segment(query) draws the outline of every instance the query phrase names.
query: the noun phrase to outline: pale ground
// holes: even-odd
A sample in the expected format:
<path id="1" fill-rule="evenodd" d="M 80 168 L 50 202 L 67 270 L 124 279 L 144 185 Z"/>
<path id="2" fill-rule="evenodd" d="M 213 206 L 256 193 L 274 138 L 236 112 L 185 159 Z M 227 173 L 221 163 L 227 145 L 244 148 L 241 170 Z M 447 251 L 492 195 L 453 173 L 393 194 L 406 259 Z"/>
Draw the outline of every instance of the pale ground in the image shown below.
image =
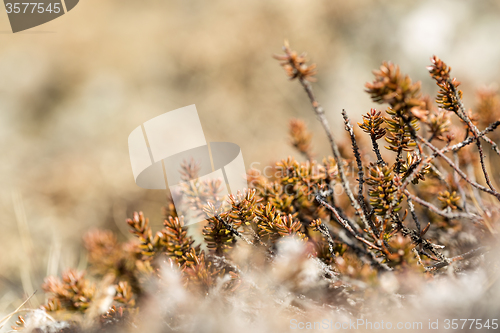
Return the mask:
<path id="1" fill-rule="evenodd" d="M 140 190 L 134 183 L 128 157 L 127 136 L 136 126 L 157 115 L 190 104 L 196 104 L 207 140 L 236 142 L 242 149 L 247 166 L 254 162 L 265 164 L 294 153 L 287 143 L 287 124 L 291 117 L 304 118 L 316 135 L 314 141 L 318 157 L 328 153 L 326 141 L 297 82 L 288 82 L 271 54 L 279 53 L 284 37 L 299 51 L 307 50 L 319 69 L 318 82 L 314 85 L 339 138 L 342 134 L 340 112 L 343 107 L 357 119 L 373 105 L 364 90 L 364 83 L 372 78 L 371 71 L 384 60 L 393 60 L 416 80 L 422 80 L 427 93 L 436 93 L 425 69 L 432 54 L 436 54 L 453 67 L 454 73 L 463 83 L 466 104 L 473 106 L 474 87 L 498 81 L 500 70 L 500 1 L 398 1 L 264 0 L 244 1 L 82 0 L 74 10 L 59 19 L 26 32 L 11 34 L 5 11 L 0 12 L 0 167 L 0 314 L 19 304 L 23 293 L 38 289 L 44 276 L 70 266 L 85 265 L 80 246 L 81 233 L 93 226 L 105 226 L 121 232 L 125 217 L 135 210 L 142 210 L 159 225 L 164 192 Z M 33 305 L 44 298 L 40 290 Z"/>

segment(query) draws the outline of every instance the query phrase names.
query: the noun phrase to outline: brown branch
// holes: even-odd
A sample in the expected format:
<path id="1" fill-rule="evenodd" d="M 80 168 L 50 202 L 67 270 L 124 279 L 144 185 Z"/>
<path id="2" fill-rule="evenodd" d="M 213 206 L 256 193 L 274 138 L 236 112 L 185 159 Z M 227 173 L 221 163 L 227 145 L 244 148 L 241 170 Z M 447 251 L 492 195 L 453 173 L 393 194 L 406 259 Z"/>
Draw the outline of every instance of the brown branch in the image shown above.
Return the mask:
<path id="1" fill-rule="evenodd" d="M 365 215 L 365 216 L 369 216 L 369 212 L 365 202 L 365 199 L 363 193 L 364 177 L 363 164 L 362 166 L 361 156 L 359 152 L 359 147 L 358 147 L 353 129 L 353 127 L 350 123 L 350 121 L 345 110 L 342 110 L 342 115 L 344 120 L 345 126 L 346 131 L 349 133 L 353 152 L 355 157 L 358 170 L 358 181 L 359 185 L 358 194 L 358 201 Z M 378 233 L 373 223 L 370 219 L 367 219 L 370 227 L 378 236 Z"/>
<path id="2" fill-rule="evenodd" d="M 459 97 L 458 92 L 455 86 L 452 82 L 449 82 L 451 91 L 455 96 L 458 106 L 459 106 L 460 114 L 458 112 L 457 114 L 468 126 L 473 134 L 475 139 L 477 140 L 478 148 L 481 144 L 479 138 L 481 138 L 485 141 L 490 144 L 495 152 L 500 155 L 500 151 L 498 149 L 497 145 L 492 140 L 485 136 L 479 136 L 480 133 L 477 127 L 473 124 L 465 111 L 465 108 L 462 101 Z"/>
<path id="3" fill-rule="evenodd" d="M 402 222 L 396 219 L 396 223 L 403 235 L 409 237 L 413 243 L 417 245 L 421 245 L 423 249 L 427 249 L 441 261 L 445 261 L 448 260 L 444 255 L 440 253 L 437 249 L 442 248 L 442 246 L 437 245 L 427 240 L 420 235 L 420 233 L 405 226 L 404 226 Z"/>
<path id="4" fill-rule="evenodd" d="M 500 202 L 500 193 L 493 189 L 489 189 L 475 182 L 468 178 L 466 174 L 452 161 L 443 153 L 448 150 L 448 146 L 440 150 L 424 138 L 416 133 L 414 128 L 410 127 L 412 137 L 418 142 L 422 143 L 432 150 L 434 154 L 419 162 L 419 164 L 407 178 L 403 184 L 399 189 L 394 201 L 391 204 L 389 208 L 388 213 L 392 213 L 393 205 L 396 204 L 398 199 L 402 194 L 406 187 L 409 183 L 420 171 L 426 165 L 434 158 L 438 156 L 442 157 L 460 176 L 470 184 L 478 189 L 483 191 L 496 197 Z M 404 119 L 405 123 L 409 123 L 409 119 Z M 386 215 L 387 217 L 391 215 Z"/>
<path id="5" fill-rule="evenodd" d="M 444 150 L 443 149 L 443 153 L 447 153 L 448 151 L 452 151 L 454 152 L 470 144 L 474 141 L 475 137 L 468 137 L 468 138 L 459 143 L 452 146 Z M 486 128 L 486 129 L 478 134 L 479 137 L 483 137 L 488 133 L 494 131 L 499 125 L 500 127 L 500 121 L 496 121 L 492 123 Z M 494 142 L 492 147 L 495 151 L 495 148 L 498 149 L 497 145 Z"/>
<path id="6" fill-rule="evenodd" d="M 454 257 L 449 259 L 427 267 L 424 269 L 428 272 L 435 271 L 439 269 L 447 266 L 453 263 L 458 261 L 465 260 L 478 256 L 488 251 L 490 249 L 487 247 L 479 247 L 463 254 Z"/>
<path id="7" fill-rule="evenodd" d="M 323 236 L 327 239 L 329 248 L 329 251 L 333 259 L 334 258 L 336 257 L 334 250 L 334 245 L 335 245 L 332 237 L 328 229 L 325 225 L 321 223 L 321 224 L 318 225 L 318 229 Z"/>
<path id="8" fill-rule="evenodd" d="M 214 216 L 229 232 L 245 241 L 247 244 L 252 245 L 253 245 L 253 243 L 241 233 L 234 228 L 233 226 L 218 215 L 214 215 Z"/>
<path id="9" fill-rule="evenodd" d="M 386 165 L 386 163 L 383 158 L 380 151 L 379 146 L 376 140 L 375 135 L 371 134 L 370 134 L 373 150 L 375 153 L 377 157 L 377 162 L 375 162 L 379 165 Z"/>
<path id="10" fill-rule="evenodd" d="M 473 186 L 482 191 L 492 195 L 496 197 L 500 202 L 500 193 L 493 189 L 489 189 L 475 182 L 468 178 L 466 174 L 452 161 L 440 150 L 423 138 L 420 135 L 416 134 L 416 138 L 422 143 L 428 147 L 436 154 L 443 158 L 463 179 Z M 429 157 L 430 158 L 433 156 Z"/>
<path id="11" fill-rule="evenodd" d="M 356 213 L 361 219 L 367 229 L 373 232 L 366 216 L 363 210 L 354 196 L 349 186 L 349 182 L 344 169 L 343 162 L 337 145 L 332 134 L 330 126 L 325 116 L 325 112 L 314 96 L 311 85 L 305 78 L 299 77 L 299 81 L 303 87 L 309 98 L 314 111 L 316 114 L 328 138 L 334 158 L 338 167 L 339 174 L 343 188 L 351 203 L 354 208 Z"/>
<path id="12" fill-rule="evenodd" d="M 479 135 L 480 133 L 476 126 L 472 123 L 470 119 L 465 112 L 465 108 L 456 88 L 456 87 L 450 79 L 448 79 L 449 86 L 452 92 L 455 96 L 456 101 L 459 107 L 460 112 L 457 112 L 457 115 L 467 124 L 473 135 L 476 141 L 476 144 L 479 152 L 480 160 L 481 167 L 487 184 L 491 190 L 498 193 L 491 182 L 489 175 L 486 169 L 484 158 L 485 158 L 480 138 L 482 138 Z"/>
<path id="13" fill-rule="evenodd" d="M 468 213 L 469 213 L 466 194 L 463 188 L 460 183 L 459 175 L 455 172 L 453 174 L 453 180 L 455 183 L 462 198 L 463 202 L 463 208 L 467 214 Z M 458 154 L 457 152 L 453 152 L 453 155 L 454 163 L 458 165 L 459 163 L 459 159 Z"/>
<path id="14" fill-rule="evenodd" d="M 382 269 L 386 271 L 392 271 L 392 269 L 384 263 L 379 261 L 376 256 L 373 252 L 369 251 L 363 246 L 358 246 L 345 230 L 339 230 L 337 235 L 333 234 L 332 238 L 334 237 L 340 241 L 348 246 L 361 260 L 365 262 L 365 256 L 368 257 L 370 263 L 374 265 L 378 268 Z M 333 232 L 330 227 L 330 226 L 326 225 L 331 236 Z"/>
<path id="15" fill-rule="evenodd" d="M 319 203 L 332 212 L 339 223 L 346 229 L 357 239 L 365 244 L 371 248 L 381 251 L 381 248 L 372 243 L 365 239 L 353 229 L 347 221 L 343 218 L 340 215 L 336 208 L 332 206 L 323 199 L 320 195 L 316 195 L 316 199 Z"/>
<path id="16" fill-rule="evenodd" d="M 473 138 L 469 137 L 460 143 L 453 146 L 447 146 L 440 150 L 439 150 L 429 142 L 417 134 L 413 128 L 411 128 L 411 133 L 413 138 L 421 142 L 431 149 L 434 153 L 430 156 L 425 159 L 426 160 L 421 159 L 416 167 L 410 175 L 406 177 L 405 181 L 399 190 L 396 199 L 399 197 L 406 188 L 409 183 L 430 161 L 438 156 L 442 157 L 456 170 L 459 175 L 476 188 L 486 191 L 488 193 L 496 196 L 492 190 L 478 184 L 468 178 L 458 167 L 454 166 L 453 162 L 443 154 L 450 151 L 457 151 L 463 147 L 473 142 Z M 498 121 L 493 123 L 486 129 L 478 135 L 482 137 L 487 133 L 494 130 L 500 125 L 500 121 Z M 390 212 L 392 212 L 392 207 L 390 207 Z M 496 197 L 500 200 L 498 196 Z"/>
<path id="17" fill-rule="evenodd" d="M 417 229 L 417 231 L 421 233 L 421 225 L 417 215 L 416 214 L 414 206 L 412 200 L 411 196 L 407 196 L 407 202 L 413 219 L 416 225 Z"/>
<path id="18" fill-rule="evenodd" d="M 440 209 L 431 203 L 428 202 L 415 195 L 411 194 L 408 190 L 403 190 L 407 197 L 419 204 L 427 208 L 437 214 L 446 218 L 451 219 L 460 219 L 481 220 L 482 218 L 478 215 L 470 213 L 449 213 L 445 211 Z"/>

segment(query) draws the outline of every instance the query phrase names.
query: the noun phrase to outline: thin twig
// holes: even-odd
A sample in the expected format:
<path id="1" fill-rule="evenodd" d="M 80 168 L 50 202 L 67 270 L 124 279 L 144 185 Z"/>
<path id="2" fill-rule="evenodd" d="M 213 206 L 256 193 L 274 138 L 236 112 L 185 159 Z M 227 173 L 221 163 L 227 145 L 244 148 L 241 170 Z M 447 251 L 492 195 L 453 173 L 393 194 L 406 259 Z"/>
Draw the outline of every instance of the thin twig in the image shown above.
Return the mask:
<path id="1" fill-rule="evenodd" d="M 361 157 L 353 129 L 353 127 L 350 123 L 350 121 L 345 110 L 342 110 L 342 115 L 344 120 L 345 126 L 346 131 L 349 133 L 353 152 L 355 157 L 358 170 L 358 181 L 359 185 L 358 194 L 358 201 L 360 205 L 364 212 L 365 216 L 369 216 L 368 207 L 366 206 L 365 199 L 363 194 L 364 176 L 363 166 L 362 164 Z M 369 224 L 371 228 L 376 234 L 378 237 L 377 231 L 373 223 L 370 219 L 367 219 Z"/>
<path id="2" fill-rule="evenodd" d="M 413 179 L 421 170 L 425 165 L 431 165 L 431 169 L 433 165 L 428 163 L 435 158 L 440 154 L 434 151 L 433 155 L 429 156 L 424 160 L 421 160 L 418 162 L 416 167 L 410 175 L 406 177 L 403 188 L 404 189 Z M 454 152 L 459 150 L 467 145 L 468 145 L 474 141 L 474 137 L 470 137 L 455 145 L 451 146 L 446 146 L 439 151 L 443 154 L 451 151 Z M 500 125 L 500 120 L 489 125 L 487 129 L 480 133 L 479 136 L 484 136 L 485 134 L 494 130 Z M 416 139 L 417 134 L 413 128 L 410 128 L 412 136 Z"/>
<path id="3" fill-rule="evenodd" d="M 457 187 L 461 197 L 463 201 L 463 208 L 466 213 L 469 213 L 468 209 L 466 193 L 460 183 L 459 176 L 455 171 L 453 174 L 453 180 Z M 454 163 L 458 165 L 459 163 L 459 159 L 458 154 L 457 152 L 453 152 L 453 155 Z"/>
<path id="4" fill-rule="evenodd" d="M 333 213 L 337 221 L 346 229 L 357 239 L 365 244 L 371 248 L 379 250 L 381 250 L 382 249 L 364 238 L 352 229 L 348 222 L 342 218 L 336 208 L 332 206 L 323 199 L 320 195 L 316 195 L 316 199 L 319 203 L 325 207 Z"/>
<path id="5" fill-rule="evenodd" d="M 480 190 L 496 197 L 500 202 L 500 193 L 493 189 L 489 189 L 469 179 L 465 173 L 452 161 L 440 150 L 423 138 L 420 135 L 416 134 L 417 139 L 422 143 L 428 147 L 436 154 L 443 158 L 460 176 L 470 184 Z"/>
<path id="6" fill-rule="evenodd" d="M 440 150 L 437 148 L 424 138 L 418 134 L 416 132 L 414 128 L 410 126 L 410 131 L 412 138 L 418 142 L 423 144 L 431 149 L 435 153 L 432 155 L 425 159 L 418 162 L 418 166 L 413 171 L 405 180 L 403 184 L 399 189 L 394 201 L 394 206 L 397 202 L 397 199 L 401 196 L 406 187 L 409 183 L 418 173 L 418 172 L 434 158 L 438 156 L 442 157 L 460 176 L 470 184 L 478 189 L 483 191 L 496 197 L 500 202 L 500 193 L 493 189 L 489 189 L 469 179 L 465 173 L 447 157 L 444 153 L 448 147 L 446 147 Z M 404 122 L 408 124 L 411 120 L 407 118 L 403 118 Z M 392 214 L 392 209 L 390 204 L 389 210 Z"/>
<path id="7" fill-rule="evenodd" d="M 337 232 L 337 234 L 333 234 L 333 232 L 328 224 L 327 226 L 328 230 L 331 236 L 336 239 L 345 244 L 352 249 L 355 254 L 364 262 L 371 264 L 380 269 L 387 271 L 392 271 L 392 269 L 384 263 L 381 263 L 377 258 L 374 253 L 361 246 L 358 246 L 351 237 L 354 237 L 345 232 L 345 229 L 342 229 Z M 366 256 L 369 261 L 364 260 Z"/>
<path id="8" fill-rule="evenodd" d="M 416 214 L 415 209 L 410 196 L 407 196 L 407 202 L 413 219 L 416 225 L 417 229 L 418 232 L 421 233 L 421 225 Z"/>
<path id="9" fill-rule="evenodd" d="M 500 152 L 496 144 L 492 140 L 485 136 L 479 136 L 480 133 L 477 127 L 475 126 L 467 115 L 465 108 L 456 88 L 451 79 L 448 79 L 448 83 L 453 94 L 459 107 L 460 112 L 455 113 L 467 124 L 474 136 L 474 138 L 477 142 L 478 148 L 482 153 L 480 138 L 481 138 L 492 146 L 492 148 L 500 157 Z M 485 177 L 489 178 L 486 172 Z M 480 154 L 481 159 L 484 157 Z"/>
<path id="10" fill-rule="evenodd" d="M 384 220 L 385 221 L 393 220 L 404 236 L 409 237 L 413 243 L 420 246 L 421 250 L 420 252 L 425 254 L 424 249 L 428 250 L 438 258 L 438 260 L 443 261 L 448 259 L 436 249 L 440 247 L 428 241 L 422 237 L 420 233 L 405 226 L 400 219 L 398 214 L 394 213 L 394 209 L 397 205 L 400 199 L 409 183 L 415 176 L 426 164 L 430 162 L 431 157 L 428 157 L 425 163 L 421 158 L 418 163 L 419 165 L 413 171 L 398 188 L 393 200 L 389 204 L 389 206 L 385 213 Z M 415 130 L 410 123 L 410 119 L 403 117 L 404 122 L 408 125 L 412 137 L 416 142 L 417 135 Z M 421 155 L 423 154 L 423 150 L 417 141 Z"/>
<path id="11" fill-rule="evenodd" d="M 455 213 L 447 212 L 440 209 L 431 203 L 424 200 L 417 196 L 412 194 L 407 190 L 403 191 L 407 196 L 410 199 L 427 208 L 437 214 L 451 220 L 454 219 L 460 219 L 481 220 L 482 218 L 478 215 L 470 213 L 458 213 L 460 212 Z"/>
<path id="12" fill-rule="evenodd" d="M 480 214 L 482 214 L 482 208 L 480 207 L 484 207 L 483 202 L 483 200 L 478 189 L 475 187 L 469 185 L 470 189 L 470 193 L 472 193 L 471 198 L 473 201 Z M 465 166 L 467 174 L 470 179 L 475 182 L 476 180 L 475 171 L 474 167 L 472 163 L 466 163 L 466 166 Z"/>
<path id="13" fill-rule="evenodd" d="M 334 252 L 334 246 L 335 244 L 328 229 L 325 225 L 321 223 L 321 224 L 318 225 L 318 229 L 323 236 L 327 239 L 329 248 L 329 251 L 332 257 L 333 258 L 337 257 L 336 256 Z"/>
<path id="14" fill-rule="evenodd" d="M 403 146 L 401 143 L 397 151 L 395 168 L 394 169 L 395 173 L 399 174 L 400 172 L 401 167 L 403 163 L 404 162 L 402 158 Z M 402 134 L 401 134 L 403 138 L 401 140 L 405 139 L 404 138 L 404 130 Z"/>
<path id="15" fill-rule="evenodd" d="M 430 169 L 434 175 L 438 178 L 439 181 L 446 185 L 448 185 L 448 182 L 446 178 L 442 173 L 433 163 L 429 163 Z M 434 162 L 435 163 L 437 160 L 434 161 Z"/>
<path id="16" fill-rule="evenodd" d="M 469 137 L 459 143 L 449 147 L 449 148 L 443 151 L 443 153 L 445 153 L 449 151 L 453 151 L 453 152 L 457 151 L 466 146 L 474 142 L 475 137 Z M 486 128 L 486 129 L 478 134 L 479 137 L 483 137 L 488 133 L 494 131 L 499 125 L 500 127 L 500 121 L 496 121 L 492 123 Z M 494 142 L 492 146 L 496 147 L 497 150 L 498 148 L 497 146 Z"/>
<path id="17" fill-rule="evenodd" d="M 438 249 L 443 247 L 430 242 L 424 238 L 420 236 L 420 233 L 405 226 L 404 226 L 402 222 L 398 220 L 395 220 L 397 225 L 401 231 L 403 235 L 409 237 L 415 245 L 421 245 L 423 248 L 428 250 L 440 260 L 444 261 L 448 259 L 438 251 Z"/>
<path id="18" fill-rule="evenodd" d="M 372 134 L 370 135 L 373 149 L 377 157 L 377 164 L 382 166 L 386 165 L 386 163 L 382 157 L 378 144 L 376 140 L 375 135 Z"/>
<path id="19" fill-rule="evenodd" d="M 415 247 L 410 251 L 414 252 L 417 259 L 419 265 L 423 267 L 424 267 L 424 265 L 421 258 L 419 253 L 416 247 Z"/>
<path id="20" fill-rule="evenodd" d="M 484 162 L 485 156 L 482 147 L 480 133 L 477 127 L 475 126 L 467 115 L 465 108 L 456 87 L 453 83 L 449 77 L 448 79 L 448 84 L 454 96 L 456 102 L 459 107 L 459 112 L 455 112 L 467 125 L 472 133 L 476 142 L 479 154 L 481 167 L 487 184 L 491 190 L 498 193 L 491 182 L 489 175 L 486 169 L 485 160 Z M 492 142 L 491 140 L 488 141 Z"/>
<path id="21" fill-rule="evenodd" d="M 479 247 L 463 254 L 456 256 L 445 261 L 440 262 L 431 266 L 426 267 L 425 269 L 427 272 L 434 271 L 436 270 L 447 266 L 454 262 L 455 262 L 472 258 L 482 254 L 488 251 L 490 249 L 487 247 Z"/>
<path id="22" fill-rule="evenodd" d="M 351 203 L 354 208 L 356 213 L 361 219 L 368 230 L 372 230 L 365 215 L 363 210 L 354 196 L 349 186 L 349 182 L 344 169 L 343 162 L 337 145 L 332 134 L 330 126 L 325 116 L 325 112 L 323 108 L 316 99 L 312 90 L 311 84 L 303 77 L 299 77 L 299 81 L 303 87 L 309 98 L 314 111 L 316 114 L 328 138 L 334 158 L 338 167 L 339 174 L 343 188 Z"/>
<path id="23" fill-rule="evenodd" d="M 250 245 L 253 245 L 253 243 L 241 233 L 235 229 L 232 225 L 222 219 L 219 215 L 214 215 L 214 216 L 218 221 L 224 225 L 227 230 L 228 230 L 234 235 L 240 238 Z"/>

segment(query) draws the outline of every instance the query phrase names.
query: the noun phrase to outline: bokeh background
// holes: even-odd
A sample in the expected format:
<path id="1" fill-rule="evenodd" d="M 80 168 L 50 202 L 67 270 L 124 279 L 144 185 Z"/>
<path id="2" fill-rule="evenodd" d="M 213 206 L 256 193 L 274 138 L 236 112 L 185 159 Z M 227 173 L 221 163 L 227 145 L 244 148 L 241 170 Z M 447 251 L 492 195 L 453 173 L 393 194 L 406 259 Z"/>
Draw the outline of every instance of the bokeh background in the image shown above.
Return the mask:
<path id="1" fill-rule="evenodd" d="M 196 103 L 207 140 L 234 142 L 242 148 L 246 165 L 259 168 L 294 153 L 287 141 L 288 120 L 293 117 L 304 119 L 314 133 L 315 151 L 319 157 L 329 153 L 325 138 L 299 85 L 288 81 L 271 54 L 280 53 L 284 38 L 288 38 L 294 50 L 308 51 L 310 60 L 317 64 L 319 72 L 314 87 L 339 138 L 343 129 L 340 112 L 344 107 L 356 120 L 373 105 L 364 90 L 364 83 L 372 79 L 371 71 L 386 59 L 395 62 L 415 80 L 422 80 L 424 93 L 435 94 L 437 90 L 425 68 L 434 53 L 453 67 L 453 75 L 461 80 L 467 106 L 474 105 L 476 88 L 500 81 L 500 0 L 461 1 L 307 0 L 198 1 L 192 0 L 82 0 L 74 10 L 58 19 L 25 32 L 12 34 L 3 5 L 0 14 L 0 316 L 19 305 L 26 294 L 39 290 L 29 305 L 36 306 L 44 299 L 40 287 L 44 275 L 57 273 L 68 267 L 86 267 L 85 255 L 81 245 L 81 234 L 93 227 L 113 228 L 123 238 L 128 237 L 124 219 L 136 210 L 143 210 L 154 226 L 161 226 L 161 208 L 165 203 L 165 192 L 144 190 L 135 185 L 128 156 L 127 137 L 136 126 L 162 113 Z"/>

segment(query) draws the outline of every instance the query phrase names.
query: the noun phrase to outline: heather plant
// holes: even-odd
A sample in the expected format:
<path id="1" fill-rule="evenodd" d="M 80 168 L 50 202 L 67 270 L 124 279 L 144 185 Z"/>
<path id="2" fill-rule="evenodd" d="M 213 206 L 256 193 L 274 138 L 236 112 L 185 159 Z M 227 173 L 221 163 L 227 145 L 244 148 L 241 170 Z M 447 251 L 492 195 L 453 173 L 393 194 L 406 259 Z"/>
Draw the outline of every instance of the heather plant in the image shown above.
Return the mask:
<path id="1" fill-rule="evenodd" d="M 92 280 L 83 272 L 72 270 L 63 273 L 62 278 L 48 277 L 43 287 L 49 298 L 43 308 L 46 318 L 35 322 L 37 310 L 19 318 L 13 329 L 30 329 L 34 332 L 49 332 L 50 322 L 59 323 L 59 332 L 96 331 L 195 330 L 215 312 L 231 312 L 231 317 L 218 316 L 234 324 L 259 322 L 262 311 L 279 305 L 284 309 L 278 315 L 287 318 L 321 312 L 326 308 L 362 317 L 381 309 L 372 304 L 381 299 L 385 305 L 397 294 L 403 299 L 417 294 L 419 281 L 432 281 L 477 270 L 490 264 L 487 254 L 497 246 L 499 228 L 500 198 L 488 161 L 499 156 L 497 128 L 500 124 L 500 96 L 492 89 L 479 90 L 475 111 L 465 109 L 458 81 L 451 76 L 451 68 L 434 55 L 428 70 L 439 89 L 435 106 L 430 97 L 422 95 L 419 82 L 415 83 L 394 64 L 385 61 L 373 74 L 374 80 L 366 84 L 366 91 L 373 101 L 384 109 L 370 109 L 355 128 L 346 111 L 342 111 L 348 146 L 338 146 L 323 109 L 315 97 L 311 83 L 315 81 L 316 66 L 307 64 L 306 55 L 295 53 L 285 41 L 284 54 L 276 56 L 290 80 L 297 80 L 303 88 L 330 144 L 332 155 L 317 160 L 312 150 L 312 135 L 303 121 L 295 119 L 290 122 L 290 142 L 305 161 L 289 157 L 277 162 L 272 177 L 268 179 L 254 169 L 248 172 L 249 189 L 220 199 L 220 181 L 204 182 L 196 181 L 198 169 L 195 161 L 186 161 L 181 167 L 186 183 L 184 191 L 191 207 L 206 218 L 200 234 L 187 227 L 169 199 L 163 229 L 154 232 L 145 216 L 139 212 L 126 221 L 135 239 L 122 244 L 111 231 L 90 231 L 84 238 Z M 362 134 L 369 140 L 359 140 Z"/>

